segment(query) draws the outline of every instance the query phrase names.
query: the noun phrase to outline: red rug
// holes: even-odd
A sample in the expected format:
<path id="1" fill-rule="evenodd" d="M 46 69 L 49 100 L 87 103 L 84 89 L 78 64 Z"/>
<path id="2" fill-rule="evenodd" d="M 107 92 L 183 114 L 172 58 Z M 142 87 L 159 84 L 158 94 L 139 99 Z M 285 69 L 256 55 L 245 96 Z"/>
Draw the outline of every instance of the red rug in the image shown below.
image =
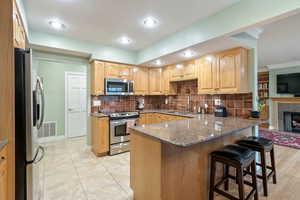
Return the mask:
<path id="1" fill-rule="evenodd" d="M 273 131 L 270 131 L 260 130 L 260 136 L 265 138 L 268 139 L 272 140 L 274 143 L 275 144 L 283 146 L 292 147 L 290 148 L 300 149 L 300 133 L 299 136 L 292 134 L 285 133 Z"/>

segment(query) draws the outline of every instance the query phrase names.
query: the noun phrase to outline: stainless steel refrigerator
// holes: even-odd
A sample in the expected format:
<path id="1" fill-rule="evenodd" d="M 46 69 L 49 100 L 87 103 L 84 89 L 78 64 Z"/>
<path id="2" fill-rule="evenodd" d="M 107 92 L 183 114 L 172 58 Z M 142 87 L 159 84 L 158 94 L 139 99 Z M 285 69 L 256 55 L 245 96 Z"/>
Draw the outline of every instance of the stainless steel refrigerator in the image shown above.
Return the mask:
<path id="1" fill-rule="evenodd" d="M 38 77 L 33 82 L 32 75 L 32 67 L 31 62 L 32 58 L 30 49 L 15 49 L 15 128 L 15 139 L 16 147 L 15 152 L 16 174 L 15 178 L 16 180 L 16 200 L 40 200 L 42 197 L 42 189 L 40 181 L 39 170 L 40 164 L 45 152 L 43 147 L 38 142 L 38 130 L 42 127 L 44 118 L 44 93 L 42 83 Z"/>

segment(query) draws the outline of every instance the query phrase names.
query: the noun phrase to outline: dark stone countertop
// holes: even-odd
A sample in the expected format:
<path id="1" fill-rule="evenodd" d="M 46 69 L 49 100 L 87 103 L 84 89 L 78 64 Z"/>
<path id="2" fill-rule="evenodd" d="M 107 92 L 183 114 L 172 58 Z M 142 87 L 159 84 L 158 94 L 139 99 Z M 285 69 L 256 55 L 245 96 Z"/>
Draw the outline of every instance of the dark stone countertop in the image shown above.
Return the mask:
<path id="1" fill-rule="evenodd" d="M 245 129 L 253 127 L 258 125 L 264 121 L 244 119 L 232 117 L 216 117 L 210 114 L 199 114 L 185 113 L 181 114 L 179 112 L 175 115 L 189 117 L 189 118 L 181 120 L 166 122 L 157 124 L 143 125 L 132 127 L 129 128 L 140 133 L 177 146 L 186 147 L 211 140 L 225 135 L 230 134 L 241 131 Z M 145 110 L 140 113 L 158 113 L 169 114 L 174 115 L 173 111 L 159 110 Z"/>

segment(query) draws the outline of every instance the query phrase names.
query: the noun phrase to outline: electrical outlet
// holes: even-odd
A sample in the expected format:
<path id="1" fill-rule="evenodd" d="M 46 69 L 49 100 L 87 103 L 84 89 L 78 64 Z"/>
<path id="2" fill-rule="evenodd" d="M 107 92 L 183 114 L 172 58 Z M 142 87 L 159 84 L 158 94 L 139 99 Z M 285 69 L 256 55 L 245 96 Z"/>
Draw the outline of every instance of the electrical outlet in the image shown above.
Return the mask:
<path id="1" fill-rule="evenodd" d="M 94 100 L 93 102 L 93 106 L 101 106 L 101 100 Z"/>
<path id="2" fill-rule="evenodd" d="M 216 105 L 221 105 L 221 100 L 220 99 L 216 99 L 214 100 L 215 104 Z"/>

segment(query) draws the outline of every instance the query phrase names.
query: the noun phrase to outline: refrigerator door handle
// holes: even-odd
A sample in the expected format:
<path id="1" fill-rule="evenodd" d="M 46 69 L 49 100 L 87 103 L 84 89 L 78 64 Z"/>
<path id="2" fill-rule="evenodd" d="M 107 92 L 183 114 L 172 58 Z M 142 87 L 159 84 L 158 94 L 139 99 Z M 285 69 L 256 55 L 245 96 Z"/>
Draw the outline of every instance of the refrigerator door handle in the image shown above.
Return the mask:
<path id="1" fill-rule="evenodd" d="M 41 81 L 40 78 L 37 78 L 37 83 L 36 88 L 37 94 L 38 92 L 41 96 L 41 103 L 40 110 L 39 114 L 40 112 L 40 117 L 39 117 L 40 119 L 39 124 L 38 122 L 37 127 L 38 131 L 42 126 L 44 121 L 45 103 L 45 100 L 43 86 Z"/>
<path id="2" fill-rule="evenodd" d="M 44 147 L 40 146 L 39 146 L 35 155 L 33 159 L 34 160 L 28 161 L 26 163 L 27 165 L 34 164 L 38 163 L 39 162 L 43 159 L 45 155 L 45 151 Z M 38 159 L 38 155 L 40 154 L 40 152 L 42 153 L 40 157 Z"/>

